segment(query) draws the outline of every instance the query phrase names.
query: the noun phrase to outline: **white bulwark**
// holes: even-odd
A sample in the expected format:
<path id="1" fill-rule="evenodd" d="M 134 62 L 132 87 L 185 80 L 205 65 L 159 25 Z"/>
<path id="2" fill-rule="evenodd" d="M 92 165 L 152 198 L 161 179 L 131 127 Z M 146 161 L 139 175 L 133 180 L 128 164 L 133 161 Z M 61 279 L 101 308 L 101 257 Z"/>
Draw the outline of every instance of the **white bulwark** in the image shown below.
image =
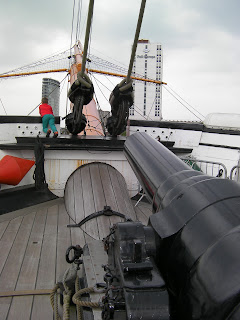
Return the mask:
<path id="1" fill-rule="evenodd" d="M 134 80 L 134 105 L 130 108 L 129 118 L 139 120 L 152 120 L 157 121 L 162 119 L 162 88 L 160 84 L 155 84 Z M 150 43 L 149 40 L 139 40 L 138 42 L 136 54 L 133 69 L 133 76 L 139 76 L 151 79 L 162 81 L 162 49 L 160 44 L 156 43 Z"/>

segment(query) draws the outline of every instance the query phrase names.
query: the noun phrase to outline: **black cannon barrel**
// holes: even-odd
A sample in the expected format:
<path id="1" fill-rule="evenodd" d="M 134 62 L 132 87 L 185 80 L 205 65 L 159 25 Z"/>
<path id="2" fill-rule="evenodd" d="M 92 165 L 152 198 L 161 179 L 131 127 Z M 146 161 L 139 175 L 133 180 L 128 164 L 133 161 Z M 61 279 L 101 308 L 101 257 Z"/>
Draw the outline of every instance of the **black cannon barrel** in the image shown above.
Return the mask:
<path id="1" fill-rule="evenodd" d="M 193 170 L 160 143 L 144 133 L 138 133 L 129 137 L 125 144 L 125 153 L 128 160 L 153 206 L 154 213 L 149 220 L 149 224 L 154 230 L 160 242 L 158 249 L 158 265 L 169 288 L 169 292 L 173 293 L 173 299 L 178 319 L 224 319 L 233 320 L 240 319 L 240 198 L 240 185 L 234 181 L 207 176 L 202 173 Z"/>
<path id="2" fill-rule="evenodd" d="M 160 143 L 152 138 L 147 133 L 137 133 L 130 136 L 125 143 L 124 149 L 127 159 L 141 184 L 148 198 L 153 204 L 153 210 L 155 211 L 164 206 L 163 200 L 171 189 L 181 182 L 192 177 L 191 184 L 194 178 L 197 181 L 207 178 L 201 172 L 193 170 L 185 163 L 168 149 Z"/>

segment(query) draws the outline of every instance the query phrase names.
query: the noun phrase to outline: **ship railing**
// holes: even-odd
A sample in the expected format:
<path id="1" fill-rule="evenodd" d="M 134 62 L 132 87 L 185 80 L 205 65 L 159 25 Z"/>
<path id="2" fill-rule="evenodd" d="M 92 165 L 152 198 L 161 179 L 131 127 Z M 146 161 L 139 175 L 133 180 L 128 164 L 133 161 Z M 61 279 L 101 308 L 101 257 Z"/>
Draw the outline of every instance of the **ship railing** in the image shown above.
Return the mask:
<path id="1" fill-rule="evenodd" d="M 235 181 L 240 182 L 240 166 L 238 165 L 234 165 L 236 166 L 233 166 L 230 172 L 230 179 Z"/>
<path id="2" fill-rule="evenodd" d="M 181 159 L 193 169 L 199 171 L 200 171 L 211 176 L 222 178 L 227 178 L 227 169 L 225 165 L 223 163 L 219 162 L 203 160 L 196 159 L 190 158 L 182 158 L 181 156 Z"/>

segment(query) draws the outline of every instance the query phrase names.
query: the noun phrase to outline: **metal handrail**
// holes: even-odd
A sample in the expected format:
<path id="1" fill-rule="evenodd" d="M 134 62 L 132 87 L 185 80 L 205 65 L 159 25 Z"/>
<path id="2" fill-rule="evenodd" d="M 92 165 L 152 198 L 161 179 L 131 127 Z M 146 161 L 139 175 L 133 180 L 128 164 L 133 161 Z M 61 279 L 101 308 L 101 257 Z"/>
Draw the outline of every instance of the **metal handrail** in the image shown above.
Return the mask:
<path id="1" fill-rule="evenodd" d="M 238 165 L 234 165 L 236 166 L 233 166 L 230 172 L 230 180 L 233 180 L 233 174 L 234 170 L 238 168 L 239 170 L 240 168 L 240 166 Z"/>
<path id="2" fill-rule="evenodd" d="M 225 165 L 223 163 L 219 162 L 203 160 L 196 159 L 190 158 L 182 158 L 181 156 L 181 160 L 186 161 L 184 162 L 189 161 L 190 161 L 196 164 L 197 166 L 197 163 L 203 163 L 207 164 L 218 165 L 220 167 L 222 167 L 223 171 L 221 176 L 224 178 L 227 178 L 227 169 Z M 212 170 L 212 176 L 213 174 L 213 168 Z M 220 169 L 218 172 L 219 175 L 220 171 Z M 202 169 L 200 168 L 199 168 L 200 170 Z M 207 167 L 206 168 L 207 170 Z"/>

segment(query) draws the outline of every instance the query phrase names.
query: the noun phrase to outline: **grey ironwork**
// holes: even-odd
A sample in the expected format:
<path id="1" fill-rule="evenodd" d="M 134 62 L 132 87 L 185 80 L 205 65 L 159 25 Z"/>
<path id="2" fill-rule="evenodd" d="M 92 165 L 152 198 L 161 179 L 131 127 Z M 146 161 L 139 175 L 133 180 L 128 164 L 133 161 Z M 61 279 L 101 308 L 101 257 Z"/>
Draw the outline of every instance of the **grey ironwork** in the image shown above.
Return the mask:
<path id="1" fill-rule="evenodd" d="M 181 157 L 181 161 L 182 160 L 186 163 L 192 168 L 193 168 L 194 164 L 195 164 L 200 167 L 198 168 L 202 171 L 203 166 L 205 163 L 205 171 L 203 171 L 205 173 L 209 175 L 218 177 L 227 178 L 227 169 L 225 165 L 223 163 L 219 162 L 203 160 L 196 159 L 190 158 L 185 158 Z"/>
<path id="2" fill-rule="evenodd" d="M 232 168 L 230 172 L 230 179 L 232 180 L 239 181 L 240 176 L 239 178 L 240 173 L 239 175 L 240 167 L 239 165 L 237 165 L 233 167 Z M 233 174 L 236 169 L 235 177 L 233 177 Z M 239 170 L 236 170 L 237 169 Z"/>

